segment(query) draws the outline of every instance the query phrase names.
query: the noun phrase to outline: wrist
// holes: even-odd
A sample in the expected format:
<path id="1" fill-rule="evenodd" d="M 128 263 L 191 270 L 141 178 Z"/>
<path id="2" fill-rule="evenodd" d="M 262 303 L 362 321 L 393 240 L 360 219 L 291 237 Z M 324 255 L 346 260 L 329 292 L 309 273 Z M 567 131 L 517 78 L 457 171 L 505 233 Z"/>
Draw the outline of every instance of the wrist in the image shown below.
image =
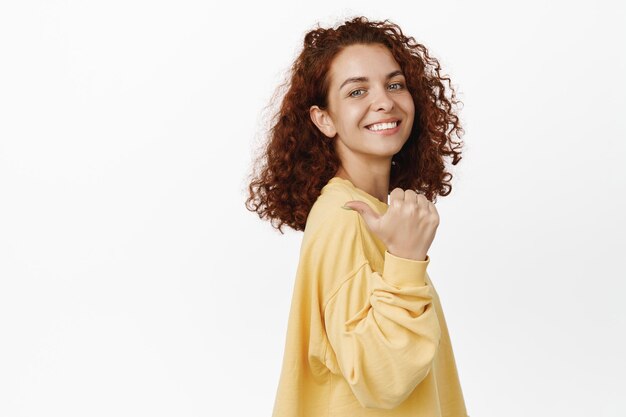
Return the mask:
<path id="1" fill-rule="evenodd" d="M 414 260 L 419 261 L 425 261 L 427 257 L 427 253 L 424 251 L 417 251 L 419 252 L 412 251 L 408 251 L 396 250 L 392 248 L 387 248 L 388 252 L 397 257 Z"/>

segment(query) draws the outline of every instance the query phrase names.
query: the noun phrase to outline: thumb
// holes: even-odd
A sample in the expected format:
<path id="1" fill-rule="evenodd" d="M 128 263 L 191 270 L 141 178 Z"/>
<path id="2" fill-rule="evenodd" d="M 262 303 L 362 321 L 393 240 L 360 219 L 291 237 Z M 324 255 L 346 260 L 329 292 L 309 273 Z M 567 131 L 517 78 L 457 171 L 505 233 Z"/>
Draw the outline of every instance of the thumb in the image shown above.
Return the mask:
<path id="1" fill-rule="evenodd" d="M 380 216 L 366 203 L 361 201 L 347 201 L 342 208 L 349 209 L 356 211 L 361 215 L 370 229 L 373 230 L 375 229 L 375 224 Z"/>

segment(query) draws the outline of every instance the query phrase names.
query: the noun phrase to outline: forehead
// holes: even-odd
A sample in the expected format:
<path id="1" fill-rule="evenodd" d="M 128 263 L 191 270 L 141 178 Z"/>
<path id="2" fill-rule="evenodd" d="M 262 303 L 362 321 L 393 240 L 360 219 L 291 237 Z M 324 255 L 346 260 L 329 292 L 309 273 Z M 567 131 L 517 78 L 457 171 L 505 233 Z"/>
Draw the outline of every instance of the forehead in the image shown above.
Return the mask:
<path id="1" fill-rule="evenodd" d="M 333 60 L 330 67 L 329 73 L 332 86 L 338 86 L 345 79 L 351 77 L 366 77 L 372 79 L 380 78 L 384 79 L 387 74 L 395 70 L 400 69 L 400 65 L 396 62 L 391 53 L 385 46 L 378 44 L 371 44 L 367 45 L 355 44 L 347 47 L 337 54 Z"/>

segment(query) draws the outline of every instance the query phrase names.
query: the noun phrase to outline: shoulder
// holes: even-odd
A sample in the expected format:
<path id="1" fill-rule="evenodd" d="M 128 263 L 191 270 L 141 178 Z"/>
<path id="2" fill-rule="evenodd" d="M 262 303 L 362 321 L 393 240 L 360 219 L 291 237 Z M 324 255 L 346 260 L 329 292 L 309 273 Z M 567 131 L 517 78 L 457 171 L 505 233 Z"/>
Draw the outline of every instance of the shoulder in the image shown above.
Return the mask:
<path id="1" fill-rule="evenodd" d="M 313 237 L 313 236 L 333 232 L 331 236 L 337 236 L 337 232 L 343 232 L 354 236 L 359 229 L 360 223 L 359 214 L 355 211 L 343 209 L 342 206 L 349 201 L 363 201 L 375 210 L 377 209 L 368 201 L 342 182 L 332 182 L 327 184 L 323 187 L 320 195 L 313 205 L 308 215 L 304 233 L 304 241 Z"/>
<path id="2" fill-rule="evenodd" d="M 341 208 L 343 201 L 339 205 L 329 206 L 325 203 L 317 206 L 319 210 L 313 222 L 309 222 L 304 234 L 301 247 L 299 265 L 300 279 L 304 280 L 318 295 L 320 309 L 325 305 L 330 296 L 345 282 L 357 274 L 359 270 L 369 263 L 363 243 L 363 235 L 358 212 Z"/>
<path id="3" fill-rule="evenodd" d="M 303 237 L 300 256 L 303 266 L 318 280 L 324 281 L 329 280 L 327 288 L 332 288 L 336 283 L 357 270 L 369 261 L 368 252 L 366 247 L 369 237 L 363 220 L 358 212 L 341 208 L 346 202 L 353 200 L 363 201 L 367 204 L 371 204 L 356 193 L 342 186 L 325 188 L 313 206 L 308 217 Z"/>
<path id="4" fill-rule="evenodd" d="M 362 217 L 357 211 L 343 209 L 342 206 L 348 201 L 362 201 L 369 205 L 373 210 L 377 210 L 372 202 L 342 183 L 335 182 L 327 184 L 309 212 L 301 245 L 299 267 L 299 278 L 305 282 L 319 294 L 320 306 L 324 305 L 331 295 L 335 293 L 345 282 L 358 275 L 359 271 L 368 265 L 379 265 L 378 259 L 380 255 L 372 255 L 378 250 L 375 239 L 369 231 Z"/>

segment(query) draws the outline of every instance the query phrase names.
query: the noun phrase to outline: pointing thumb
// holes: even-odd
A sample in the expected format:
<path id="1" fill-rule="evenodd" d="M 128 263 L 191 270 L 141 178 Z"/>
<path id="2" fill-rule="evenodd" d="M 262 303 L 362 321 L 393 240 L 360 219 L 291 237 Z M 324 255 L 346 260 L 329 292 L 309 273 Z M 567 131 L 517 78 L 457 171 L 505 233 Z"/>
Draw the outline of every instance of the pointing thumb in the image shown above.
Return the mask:
<path id="1" fill-rule="evenodd" d="M 358 212 L 362 216 L 366 223 L 368 227 L 372 230 L 374 229 L 373 225 L 379 216 L 368 204 L 362 201 L 347 201 L 342 208 L 346 209 L 350 209 Z"/>

